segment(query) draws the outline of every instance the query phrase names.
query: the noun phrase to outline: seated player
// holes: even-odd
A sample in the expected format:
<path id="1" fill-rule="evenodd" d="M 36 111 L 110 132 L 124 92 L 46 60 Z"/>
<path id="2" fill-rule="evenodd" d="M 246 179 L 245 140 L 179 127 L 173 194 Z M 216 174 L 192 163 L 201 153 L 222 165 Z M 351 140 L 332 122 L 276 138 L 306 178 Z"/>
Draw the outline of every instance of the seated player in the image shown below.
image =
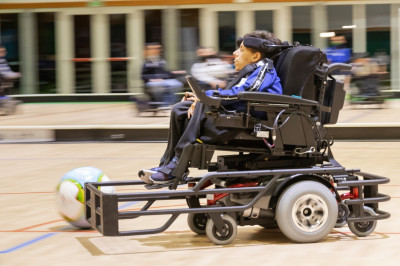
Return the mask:
<path id="1" fill-rule="evenodd" d="M 196 142 L 209 132 L 213 132 L 213 137 L 209 138 L 205 137 L 207 143 L 212 142 L 218 142 L 218 138 L 224 136 L 225 141 L 229 134 L 229 130 L 217 129 L 210 120 L 205 117 L 205 113 L 208 107 L 201 103 L 195 95 L 191 93 L 187 93 L 183 99 L 172 107 L 170 120 L 170 124 L 167 148 L 160 162 L 160 166 L 150 169 L 139 171 L 139 177 L 146 183 L 164 184 L 175 178 L 173 172 L 177 165 L 184 148 L 188 145 Z M 239 48 L 233 52 L 234 58 L 235 72 L 239 72 L 236 77 L 223 89 L 205 91 L 207 95 L 217 97 L 235 96 L 242 91 L 258 91 L 270 93 L 282 94 L 282 89 L 279 78 L 273 66 L 273 62 L 270 58 L 281 50 L 270 45 L 281 45 L 281 41 L 271 33 L 266 31 L 255 31 L 246 35 L 238 41 Z M 222 101 L 225 108 L 240 110 L 244 110 L 244 104 L 239 101 Z"/>
<path id="2" fill-rule="evenodd" d="M 167 71 L 167 62 L 161 58 L 162 48 L 161 44 L 153 43 L 148 43 L 145 48 L 145 61 L 143 65 L 142 72 L 142 78 L 144 82 L 145 86 L 145 93 L 150 96 L 151 100 L 159 102 L 163 102 L 167 105 L 172 105 L 178 101 L 176 98 L 175 93 L 180 91 L 183 86 L 182 82 L 181 82 L 175 78 L 175 74 L 181 74 L 183 71 Z"/>

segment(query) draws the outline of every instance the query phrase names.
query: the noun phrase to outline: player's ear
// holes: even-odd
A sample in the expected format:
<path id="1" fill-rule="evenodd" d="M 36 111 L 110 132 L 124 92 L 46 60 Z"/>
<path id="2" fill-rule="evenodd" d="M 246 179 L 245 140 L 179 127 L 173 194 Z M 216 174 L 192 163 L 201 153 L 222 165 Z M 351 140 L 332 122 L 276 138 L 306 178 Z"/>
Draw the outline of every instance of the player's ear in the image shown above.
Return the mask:
<path id="1" fill-rule="evenodd" d="M 261 58 L 261 53 L 259 52 L 255 52 L 252 57 L 252 62 L 254 63 L 258 62 Z"/>

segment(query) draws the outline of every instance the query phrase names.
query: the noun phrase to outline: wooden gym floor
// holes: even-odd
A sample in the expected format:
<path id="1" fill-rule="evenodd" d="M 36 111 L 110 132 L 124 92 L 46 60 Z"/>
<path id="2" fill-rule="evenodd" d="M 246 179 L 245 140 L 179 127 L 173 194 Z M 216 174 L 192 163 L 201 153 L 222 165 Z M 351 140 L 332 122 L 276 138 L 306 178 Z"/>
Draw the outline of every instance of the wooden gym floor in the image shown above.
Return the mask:
<path id="1" fill-rule="evenodd" d="M 55 207 L 55 186 L 63 174 L 72 169 L 83 166 L 92 166 L 100 168 L 113 180 L 131 180 L 136 178 L 138 169 L 155 166 L 166 144 L 162 143 L 78 143 L 30 144 L 0 144 L 0 168 L 2 172 L 0 178 L 0 265 L 171 265 L 342 265 L 396 265 L 400 259 L 400 178 L 397 174 L 400 161 L 400 142 L 335 142 L 333 151 L 336 158 L 342 165 L 391 178 L 391 183 L 380 186 L 380 191 L 393 197 L 390 201 L 380 204 L 380 208 L 391 213 L 391 219 L 379 221 L 375 232 L 364 238 L 357 237 L 350 232 L 347 226 L 331 232 L 325 240 L 319 243 L 301 244 L 291 242 L 277 230 L 268 230 L 257 226 L 239 227 L 237 237 L 230 245 L 218 246 L 210 242 L 206 236 L 198 236 L 191 232 L 186 221 L 186 215 L 181 215 L 166 232 L 154 235 L 115 237 L 104 237 L 94 230 L 77 230 L 61 219 Z M 127 224 L 131 230 L 141 227 L 159 227 L 162 217 L 154 217 L 142 218 L 131 220 Z M 135 209 L 135 203 L 129 203 L 125 208 Z M 161 205 L 166 206 L 178 203 L 165 201 Z M 126 192 L 121 188 L 117 188 L 117 192 Z M 198 174 L 195 170 L 192 175 Z"/>

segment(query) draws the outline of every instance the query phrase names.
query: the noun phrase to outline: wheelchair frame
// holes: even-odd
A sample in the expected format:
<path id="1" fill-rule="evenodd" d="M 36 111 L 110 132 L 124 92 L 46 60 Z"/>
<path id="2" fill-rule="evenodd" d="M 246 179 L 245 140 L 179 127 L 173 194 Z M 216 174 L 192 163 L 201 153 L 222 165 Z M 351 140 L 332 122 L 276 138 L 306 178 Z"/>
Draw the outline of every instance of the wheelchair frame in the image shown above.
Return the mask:
<path id="1" fill-rule="evenodd" d="M 163 187 L 155 185 L 147 185 L 141 181 L 133 181 L 90 183 L 85 183 L 85 216 L 90 225 L 105 236 L 122 236 L 160 233 L 168 228 L 180 214 L 189 214 L 188 221 L 190 229 L 198 234 L 206 234 L 214 244 L 227 244 L 233 241 L 237 232 L 237 225 L 260 225 L 267 228 L 278 226 L 287 237 L 297 242 L 314 242 L 323 239 L 332 229 L 348 223 L 351 231 L 358 236 L 368 236 L 375 228 L 378 220 L 390 218 L 390 214 L 379 209 L 378 203 L 390 200 L 390 196 L 378 192 L 378 185 L 390 182 L 388 178 L 342 167 L 333 157 L 324 124 L 336 123 L 338 114 L 343 105 L 344 97 L 343 84 L 337 83 L 336 87 L 326 91 L 328 74 L 334 69 L 350 67 L 341 63 L 322 67 L 321 85 L 318 101 L 265 93 L 243 92 L 238 95 L 237 100 L 247 100 L 247 113 L 218 113 L 222 99 L 209 97 L 188 76 L 188 83 L 201 101 L 210 107 L 209 117 L 215 118 L 216 125 L 241 129 L 254 129 L 252 133 L 238 136 L 240 140 L 250 141 L 263 139 L 266 145 L 261 148 L 255 147 L 201 144 L 197 143 L 189 145 L 185 148 L 174 173 L 175 179 L 168 185 L 170 190 L 130 193 L 103 193 L 98 186 L 145 186 L 149 189 Z M 122 220 L 151 215 L 172 215 L 161 227 L 148 229 L 121 231 L 118 224 Z M 249 114 L 251 109 L 255 110 L 260 109 L 267 110 L 267 114 L 272 113 L 272 119 L 262 122 L 267 125 L 267 130 L 261 130 Z M 151 209 L 154 203 L 162 200 L 186 200 L 188 208 Z M 143 202 L 144 206 L 138 211 L 124 211 L 118 209 L 118 202 Z M 201 177 L 188 177 L 186 171 L 189 166 L 210 171 Z M 216 162 L 212 162 L 213 155 L 216 150 L 235 151 L 239 154 L 218 156 Z M 290 138 L 292 130 L 303 131 L 298 138 Z M 188 184 L 188 188 L 181 191 L 176 190 L 179 184 Z M 200 199 L 207 198 L 207 205 L 201 204 Z M 278 111 L 284 108 L 289 112 Z"/>
<path id="2" fill-rule="evenodd" d="M 224 179 L 243 176 L 243 171 L 209 173 L 200 178 L 194 178 L 189 181 L 196 184 L 184 191 L 168 190 L 163 190 L 155 192 L 127 193 L 105 193 L 99 190 L 98 186 L 142 186 L 146 184 L 141 181 L 122 181 L 118 182 L 112 181 L 96 183 L 87 183 L 85 189 L 86 218 L 95 229 L 105 236 L 119 236 L 153 234 L 165 231 L 176 219 L 180 214 L 199 213 L 207 214 L 218 222 L 218 214 L 242 212 L 254 206 L 264 196 L 276 196 L 282 193 L 282 189 L 295 182 L 302 180 L 312 180 L 326 184 L 335 191 L 336 199 L 346 206 L 356 206 L 359 213 L 356 217 L 346 217 L 347 223 L 376 221 L 389 218 L 391 214 L 375 208 L 376 215 L 372 217 L 366 215 L 361 211 L 364 203 L 377 207 L 379 202 L 389 201 L 390 197 L 378 192 L 378 185 L 388 183 L 389 179 L 384 177 L 360 172 L 359 170 L 346 170 L 341 167 L 324 166 L 313 169 L 302 168 L 294 169 L 246 171 L 246 177 L 250 179 L 263 175 L 269 175 L 273 176 L 265 186 L 203 189 L 204 184 L 213 179 Z M 256 196 L 248 203 L 243 205 L 226 207 L 225 206 L 205 207 L 200 206 L 199 199 L 204 198 L 208 195 L 221 194 L 231 195 L 237 193 L 248 193 L 257 192 Z M 119 231 L 119 220 L 136 218 L 147 215 L 171 215 L 164 225 L 158 228 L 141 230 Z M 148 210 L 157 200 L 181 200 L 186 198 L 189 208 L 174 208 L 162 210 Z M 118 211 L 118 202 L 146 201 L 146 205 L 139 211 Z M 264 218 L 260 218 L 257 222 L 240 221 L 240 225 L 259 224 L 261 220 L 266 223 L 275 216 L 271 211 Z M 338 193 L 339 190 L 350 190 L 354 188 L 358 189 L 358 195 L 349 194 L 342 196 L 343 201 Z M 337 186 L 331 184 L 317 176 L 328 174 L 332 174 Z M 346 181 L 343 171 L 349 176 L 360 175 L 363 180 Z M 283 176 L 288 176 L 285 181 L 278 182 Z"/>

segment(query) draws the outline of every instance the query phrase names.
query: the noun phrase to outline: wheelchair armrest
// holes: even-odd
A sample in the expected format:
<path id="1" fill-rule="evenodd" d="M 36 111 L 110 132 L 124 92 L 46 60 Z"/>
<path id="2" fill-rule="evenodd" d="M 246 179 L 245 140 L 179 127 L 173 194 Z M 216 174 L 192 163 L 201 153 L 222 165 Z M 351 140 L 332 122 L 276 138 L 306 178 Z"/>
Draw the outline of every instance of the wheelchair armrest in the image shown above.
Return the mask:
<path id="1" fill-rule="evenodd" d="M 220 98 L 207 96 L 203 90 L 200 87 L 192 76 L 188 75 L 187 74 L 186 79 L 190 87 L 193 92 L 199 99 L 199 100 L 205 104 L 210 106 L 219 107 L 221 104 L 222 99 Z"/>
<path id="2" fill-rule="evenodd" d="M 328 66 L 328 73 L 330 73 L 335 70 L 350 71 L 352 67 L 352 65 L 343 63 L 333 63 Z"/>
<path id="3" fill-rule="evenodd" d="M 316 101 L 301 98 L 297 98 L 292 96 L 276 94 L 267 93 L 263 92 L 250 92 L 244 91 L 239 93 L 238 98 L 240 100 L 253 101 L 260 102 L 273 103 L 286 104 L 290 104 L 308 106 L 318 106 L 318 102 Z"/>

